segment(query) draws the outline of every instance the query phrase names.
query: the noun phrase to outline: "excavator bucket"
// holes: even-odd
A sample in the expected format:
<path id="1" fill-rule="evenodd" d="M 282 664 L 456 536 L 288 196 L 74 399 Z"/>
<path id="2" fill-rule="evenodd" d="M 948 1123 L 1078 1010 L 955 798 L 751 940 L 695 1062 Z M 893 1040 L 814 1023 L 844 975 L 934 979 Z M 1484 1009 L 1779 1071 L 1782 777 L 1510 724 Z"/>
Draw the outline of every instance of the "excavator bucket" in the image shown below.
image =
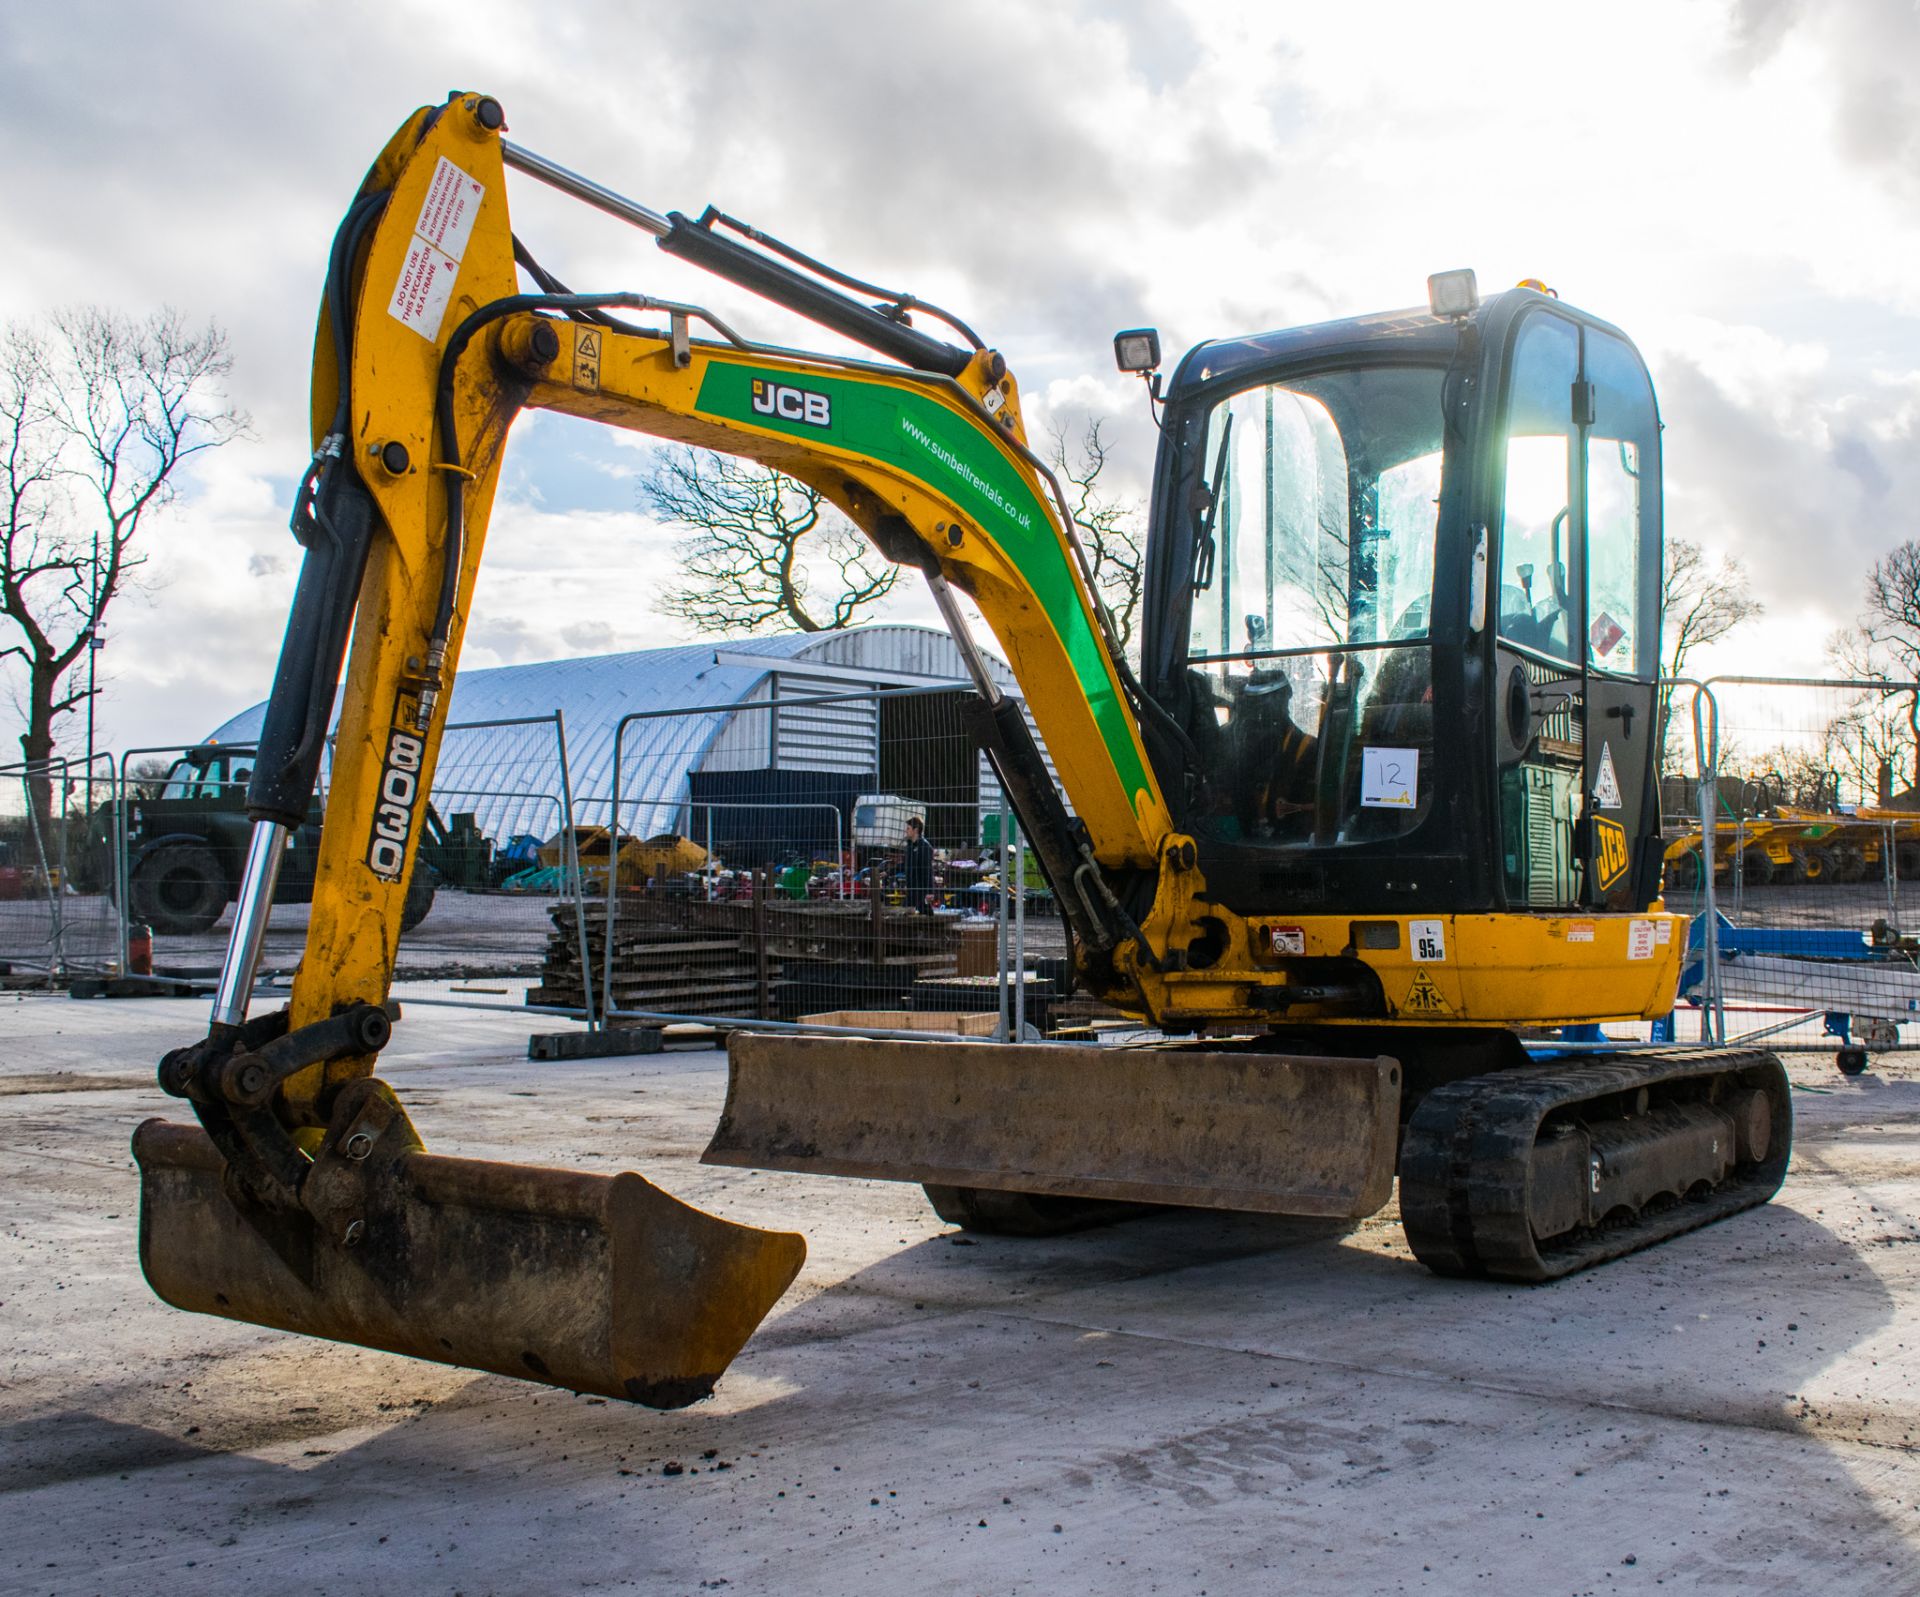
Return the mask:
<path id="1" fill-rule="evenodd" d="M 703 1162 L 915 1182 L 933 1187 L 1348 1218 L 1374 1213 L 1392 1191 L 1401 1073 L 1391 1058 L 1340 1059 L 1160 1046 L 1149 1049 L 872 1040 L 736 1033 L 729 1045 L 730 1078 L 725 1110 Z"/>
<path id="2" fill-rule="evenodd" d="M 302 1208 L 277 1208 L 249 1199 L 230 1179 L 221 1152 L 201 1129 L 152 1119 L 137 1129 L 132 1147 L 142 1172 L 141 1263 L 154 1292 L 176 1307 L 664 1408 L 680 1407 L 704 1397 L 795 1276 L 806 1254 L 802 1237 L 733 1224 L 680 1202 L 634 1173 L 603 1175 L 439 1156 L 407 1148 L 391 1159 L 371 1158 L 363 1211 L 330 1228 Z"/>

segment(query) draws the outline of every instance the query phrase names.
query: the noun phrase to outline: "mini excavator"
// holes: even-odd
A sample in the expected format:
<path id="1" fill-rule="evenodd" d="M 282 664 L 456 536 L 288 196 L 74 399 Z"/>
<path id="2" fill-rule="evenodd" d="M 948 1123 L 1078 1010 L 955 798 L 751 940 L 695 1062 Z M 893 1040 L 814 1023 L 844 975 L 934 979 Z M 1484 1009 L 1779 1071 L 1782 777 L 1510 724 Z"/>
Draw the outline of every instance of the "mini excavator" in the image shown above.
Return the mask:
<path id="1" fill-rule="evenodd" d="M 1768 1052 L 1610 1044 L 1598 1027 L 1671 1013 L 1686 929 L 1661 903 L 1655 750 L 1661 552 L 1660 421 L 1645 364 L 1622 333 L 1529 284 L 1482 300 L 1468 272 L 1430 278 L 1427 308 L 1200 344 L 1163 380 L 1151 329 L 1116 339 L 1118 364 L 1145 377 L 1159 421 L 1139 665 L 1118 646 L 1058 483 L 1027 442 L 1020 391 L 1000 354 L 939 308 L 858 280 L 720 212 L 659 214 L 507 140 L 499 102 L 464 92 L 413 114 L 378 157 L 334 237 L 315 344 L 312 457 L 292 517 L 305 555 L 248 793 L 252 843 L 208 1036 L 166 1056 L 159 1080 L 199 1121 L 140 1127 L 142 1267 L 175 1306 L 672 1408 L 704 1395 L 799 1271 L 804 1243 L 695 1211 L 635 1174 L 593 1175 L 429 1154 L 377 1068 L 399 927 L 507 433 L 521 411 L 538 407 L 752 459 L 818 488 L 891 559 L 921 571 L 977 688 L 969 727 L 1014 805 L 1069 926 L 1077 984 L 1153 1028 L 1139 1047 L 736 1034 L 711 1163 L 921 1182 L 942 1217 L 982 1231 L 1065 1231 L 1159 1204 L 1355 1219 L 1398 1199 L 1416 1257 L 1441 1274 L 1543 1282 L 1768 1200 L 1787 1167 L 1792 1119 L 1783 1068 Z M 755 344 L 700 306 L 628 292 L 575 293 L 540 265 L 509 226 L 508 168 L 637 226 L 664 250 L 871 350 L 861 358 Z M 338 684 L 341 709 L 307 943 L 287 1009 L 248 1014 L 277 865 L 312 796 Z M 1013 669 L 1025 705 L 998 689 L 956 595 L 968 595 Z"/>

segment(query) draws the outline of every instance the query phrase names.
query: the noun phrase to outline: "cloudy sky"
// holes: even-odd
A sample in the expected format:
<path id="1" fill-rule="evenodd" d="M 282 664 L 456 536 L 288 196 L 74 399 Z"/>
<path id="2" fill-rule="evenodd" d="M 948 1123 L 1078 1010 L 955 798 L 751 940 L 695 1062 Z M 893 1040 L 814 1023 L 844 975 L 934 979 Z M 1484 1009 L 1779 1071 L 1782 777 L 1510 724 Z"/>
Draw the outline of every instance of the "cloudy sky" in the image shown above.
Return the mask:
<path id="1" fill-rule="evenodd" d="M 460 86 L 498 96 L 517 140 L 662 210 L 715 203 L 870 279 L 908 288 L 962 313 L 1005 353 L 1042 419 L 1110 415 L 1117 487 L 1143 492 L 1154 438 L 1136 387 L 1111 371 L 1112 330 L 1157 323 L 1170 355 L 1201 338 L 1419 302 L 1430 271 L 1472 265 L 1486 290 L 1532 275 L 1632 333 L 1653 365 L 1666 419 L 1670 532 L 1742 557 L 1767 608 L 1722 668 L 1816 669 L 1829 632 L 1854 616 L 1865 566 L 1920 527 L 1920 58 L 1916 0 L 1620 0 L 1608 6 L 980 1 L 964 6 L 724 0 L 549 4 L 103 4 L 66 0 L 0 12 L 0 126 L 7 151 L 0 303 L 12 319 L 87 300 L 138 313 L 164 303 L 228 329 L 251 436 L 201 461 L 152 541 L 151 591 L 111 617 L 103 745 L 191 739 L 265 693 L 296 568 L 286 501 L 305 458 L 309 338 L 328 239 L 368 162 L 410 109 Z M 651 608 L 673 540 L 636 508 L 644 445 L 542 416 L 521 423 L 496 513 L 465 663 L 477 665 L 652 644 L 674 635 Z M 761 336 L 792 337 L 790 323 L 660 256 L 642 235 L 514 178 L 516 230 L 570 284 L 699 298 Z"/>

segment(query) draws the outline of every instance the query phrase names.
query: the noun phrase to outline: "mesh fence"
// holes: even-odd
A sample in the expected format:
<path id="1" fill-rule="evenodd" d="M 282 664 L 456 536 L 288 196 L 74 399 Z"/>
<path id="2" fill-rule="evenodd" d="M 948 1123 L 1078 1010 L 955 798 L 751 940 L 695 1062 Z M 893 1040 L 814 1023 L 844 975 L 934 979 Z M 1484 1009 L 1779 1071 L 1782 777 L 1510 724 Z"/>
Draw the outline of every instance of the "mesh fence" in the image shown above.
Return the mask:
<path id="1" fill-rule="evenodd" d="M 414 975 L 430 970 L 449 975 L 533 976 L 542 969 L 551 932 L 563 920 L 579 930 L 584 882 L 574 853 L 573 804 L 564 722 L 558 711 L 546 717 L 450 724 L 443 738 L 400 949 L 401 968 Z M 425 904 L 421 877 L 431 875 L 432 903 Z M 589 992 L 580 1007 L 591 1008 Z"/>
<path id="2" fill-rule="evenodd" d="M 1667 820 L 1666 877 L 1669 907 L 1694 915 L 1693 951 L 1682 992 L 1723 1015 L 1721 1036 L 1808 1022 L 1810 1032 L 1883 1049 L 1901 1044 L 1900 1026 L 1920 1020 L 1920 747 L 1914 731 L 1920 686 L 1866 681 L 1726 678 L 1676 691 L 1661 805 Z"/>
<path id="3" fill-rule="evenodd" d="M 1023 1017 L 1038 1027 L 1066 988 L 1065 937 L 1039 873 L 1025 860 L 1025 890 L 1015 884 L 1001 841 L 1013 839 L 1002 793 L 960 721 L 959 692 L 910 689 L 827 694 L 735 705 L 719 729 L 685 714 L 627 716 L 617 729 L 610 791 L 577 800 L 575 840 L 587 889 L 585 942 L 557 915 L 535 1003 L 582 1007 L 593 984 L 613 1014 L 727 1017 L 991 1034 Z"/>
<path id="4" fill-rule="evenodd" d="M 111 823 L 115 785 L 113 760 L 104 755 L 88 760 L 58 760 L 0 767 L 0 958 L 14 975 L 59 977 L 117 972 L 123 951 Z"/>
<path id="5" fill-rule="evenodd" d="M 531 721 L 465 723 L 448 726 L 406 902 L 396 968 L 400 976 L 531 976 L 540 970 L 555 911 L 579 912 L 579 873 L 570 866 L 564 735 L 558 715 Z M 123 779 L 111 832 L 126 887 L 129 919 L 150 928 L 156 970 L 181 976 L 210 975 L 224 955 L 250 831 L 244 804 L 254 756 L 246 746 L 130 749 L 121 760 Z M 291 971 L 304 951 L 330 770 L 324 767 L 315 800 L 282 860 L 262 963 L 264 973 Z"/>
<path id="6" fill-rule="evenodd" d="M 561 715 L 449 726 L 444 738 L 405 909 L 396 975 L 528 980 L 524 1001 L 596 1018 L 661 1015 L 1005 1035 L 1048 1026 L 1067 993 L 1066 938 L 1051 896 L 992 775 L 961 723 L 960 692 L 944 689 L 866 690 L 627 717 L 617 730 L 606 793 L 574 794 Z M 156 971 L 177 978 L 209 978 L 223 960 L 251 828 L 244 809 L 254 756 L 246 745 L 136 748 L 98 766 L 91 810 L 78 772 L 61 767 L 50 781 L 60 825 L 31 826 L 25 772 L 11 772 L 0 830 L 1 958 L 60 973 L 111 965 L 125 945 L 120 916 L 150 930 Z M 284 853 L 261 964 L 263 976 L 291 972 L 304 952 L 330 773 L 324 765 L 315 802 Z M 94 864 L 84 883 L 68 856 L 79 850 Z M 484 990 L 496 999 L 524 996 L 505 985 Z"/>

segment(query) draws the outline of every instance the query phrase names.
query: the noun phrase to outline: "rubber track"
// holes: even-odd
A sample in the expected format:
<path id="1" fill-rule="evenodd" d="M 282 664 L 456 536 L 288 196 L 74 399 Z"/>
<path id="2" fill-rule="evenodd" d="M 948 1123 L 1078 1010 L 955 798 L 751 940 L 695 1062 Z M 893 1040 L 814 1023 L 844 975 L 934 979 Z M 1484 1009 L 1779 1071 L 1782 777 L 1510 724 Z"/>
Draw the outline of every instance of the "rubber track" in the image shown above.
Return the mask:
<path id="1" fill-rule="evenodd" d="M 1527 1067 L 1454 1082 L 1430 1092 L 1417 1107 L 1404 1134 L 1399 1168 L 1402 1223 L 1416 1257 L 1439 1274 L 1525 1282 L 1544 1282 L 1632 1252 L 1769 1200 L 1778 1189 L 1790 1158 L 1792 1111 L 1784 1068 L 1773 1054 L 1757 1050 L 1724 1050 L 1693 1054 L 1608 1055 L 1583 1062 Z M 1767 1159 L 1742 1167 L 1704 1196 L 1650 1207 L 1635 1218 L 1585 1229 L 1537 1246 L 1527 1217 L 1531 1155 L 1543 1121 L 1556 1109 L 1634 1089 L 1714 1076 L 1737 1078 L 1740 1085 L 1764 1088 L 1773 1100 L 1773 1131 Z"/>

